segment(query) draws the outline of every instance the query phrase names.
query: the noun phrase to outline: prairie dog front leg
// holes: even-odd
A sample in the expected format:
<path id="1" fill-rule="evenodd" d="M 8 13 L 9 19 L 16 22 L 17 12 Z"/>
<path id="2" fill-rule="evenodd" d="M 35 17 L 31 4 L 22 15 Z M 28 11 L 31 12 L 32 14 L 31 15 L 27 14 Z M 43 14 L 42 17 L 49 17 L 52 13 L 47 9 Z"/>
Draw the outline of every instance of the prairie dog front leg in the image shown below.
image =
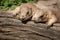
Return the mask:
<path id="1" fill-rule="evenodd" d="M 51 15 L 51 16 L 48 21 L 47 23 L 46 23 L 48 28 L 54 24 L 56 21 L 57 23 L 57 17 L 56 19 L 55 15 Z"/>

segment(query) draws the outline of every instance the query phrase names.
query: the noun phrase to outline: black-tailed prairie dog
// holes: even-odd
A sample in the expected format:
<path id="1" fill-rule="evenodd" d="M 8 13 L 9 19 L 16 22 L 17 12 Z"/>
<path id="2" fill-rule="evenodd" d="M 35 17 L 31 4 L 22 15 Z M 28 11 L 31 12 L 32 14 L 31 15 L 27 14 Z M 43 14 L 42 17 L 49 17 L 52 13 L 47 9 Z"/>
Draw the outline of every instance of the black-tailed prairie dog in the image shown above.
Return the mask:
<path id="1" fill-rule="evenodd" d="M 57 22 L 57 18 L 58 19 L 60 20 L 59 16 L 60 14 L 59 10 L 58 9 L 58 8 L 49 7 L 43 4 L 41 4 L 37 5 L 39 4 L 35 5 L 40 9 L 40 11 L 35 13 L 32 18 L 33 21 L 36 22 L 46 22 L 47 26 L 51 26 L 53 23 Z M 58 22 L 59 22 L 59 21 L 58 20 Z"/>
<path id="2" fill-rule="evenodd" d="M 41 12 L 40 7 L 42 9 L 46 9 L 46 7 L 41 4 L 39 5 L 35 3 L 24 3 L 26 4 L 21 4 L 21 6 L 18 6 L 15 10 L 11 11 L 14 13 L 12 14 L 18 14 L 18 15 L 20 19 L 20 20 L 24 21 L 29 19 L 30 18 L 36 13 L 41 13 L 40 10 Z"/>
<path id="3" fill-rule="evenodd" d="M 26 4 L 22 4 L 20 7 L 20 13 L 18 13 L 20 17 L 19 16 L 20 20 L 26 21 L 24 20 L 27 20 L 33 16 L 34 14 L 35 13 L 39 11 L 39 9 L 36 5 L 35 7 L 35 3 L 24 3 Z"/>
<path id="4" fill-rule="evenodd" d="M 33 21 L 36 22 L 46 22 L 47 26 L 51 26 L 53 23 L 57 22 L 58 19 L 59 21 L 59 14 L 60 14 L 57 10 L 55 11 L 56 10 L 45 9 L 47 10 L 43 9 L 39 12 L 41 13 L 35 13 L 32 18 Z"/>
<path id="5" fill-rule="evenodd" d="M 27 6 L 27 2 L 26 4 L 22 4 L 14 9 L 15 10 L 10 11 L 9 9 L 8 13 L 9 11 L 15 15 L 21 20 L 23 21 L 24 20 L 28 20 L 26 19 L 30 18 L 31 14 L 31 9 Z"/>
<path id="6" fill-rule="evenodd" d="M 20 12 L 18 15 L 20 19 L 20 20 L 24 21 L 30 18 L 32 13 L 32 12 L 30 8 L 26 6 L 22 6 L 24 7 L 21 7 Z"/>

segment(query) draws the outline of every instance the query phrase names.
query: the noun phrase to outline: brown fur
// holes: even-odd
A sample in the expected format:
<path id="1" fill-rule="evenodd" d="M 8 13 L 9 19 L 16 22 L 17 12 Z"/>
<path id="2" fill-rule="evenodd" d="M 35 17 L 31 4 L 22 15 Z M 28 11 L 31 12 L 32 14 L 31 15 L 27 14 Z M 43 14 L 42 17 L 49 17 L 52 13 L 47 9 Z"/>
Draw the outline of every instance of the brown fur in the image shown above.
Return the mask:
<path id="1" fill-rule="evenodd" d="M 57 20 L 57 23 L 60 23 L 60 10 L 59 9 L 54 11 L 53 10 L 53 14 L 56 16 Z"/>
<path id="2" fill-rule="evenodd" d="M 28 7 L 23 5 L 23 7 L 21 7 L 20 12 L 18 15 L 20 16 L 20 20 L 26 20 L 30 18 L 31 16 L 31 9 Z"/>
<path id="3" fill-rule="evenodd" d="M 42 4 L 37 4 L 36 6 L 42 11 L 39 12 L 34 14 L 32 18 L 33 21 L 36 22 L 46 22 L 47 25 L 50 26 L 54 23 L 56 22 L 60 22 L 60 17 L 59 19 L 60 14 L 59 16 L 60 12 L 56 6 L 56 8 L 48 6 L 45 5 L 41 3 Z M 53 6 L 53 5 L 52 4 L 52 6 Z"/>
<path id="4" fill-rule="evenodd" d="M 54 15 L 58 12 L 56 11 L 55 13 L 55 10 L 50 9 L 45 6 L 46 8 L 39 9 L 41 10 L 41 11 L 37 13 L 34 14 L 32 18 L 33 21 L 38 22 L 46 22 L 47 25 L 50 26 L 54 23 L 57 22 L 57 17 Z"/>
<path id="5" fill-rule="evenodd" d="M 36 14 L 36 11 L 39 11 L 38 7 L 34 4 L 36 3 L 24 3 L 26 4 L 22 4 L 20 7 L 20 9 L 18 9 L 20 13 L 17 14 L 19 15 L 21 20 L 27 20 L 33 16 L 35 12 Z M 17 10 L 16 9 L 16 11 L 17 11 Z"/>

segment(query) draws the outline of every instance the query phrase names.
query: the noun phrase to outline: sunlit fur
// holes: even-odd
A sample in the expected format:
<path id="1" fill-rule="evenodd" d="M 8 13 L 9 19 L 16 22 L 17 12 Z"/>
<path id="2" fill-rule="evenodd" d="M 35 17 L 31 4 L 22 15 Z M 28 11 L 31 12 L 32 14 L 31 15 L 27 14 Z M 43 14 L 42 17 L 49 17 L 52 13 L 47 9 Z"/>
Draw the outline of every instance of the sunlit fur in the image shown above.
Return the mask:
<path id="1" fill-rule="evenodd" d="M 32 20 L 35 22 L 46 22 L 47 25 L 50 26 L 54 23 L 57 22 L 57 17 L 56 17 L 54 12 L 56 11 L 51 9 L 50 9 L 46 6 L 42 5 L 42 8 L 40 7 L 39 6 L 40 10 L 37 14 L 37 12 L 33 15 Z M 37 4 L 37 6 L 38 6 L 38 5 Z"/>
<path id="2" fill-rule="evenodd" d="M 32 13 L 30 12 L 32 12 L 30 8 L 26 6 L 22 6 L 24 7 L 21 7 L 19 17 L 20 15 L 20 20 L 26 20 L 30 18 Z"/>
<path id="3" fill-rule="evenodd" d="M 38 8 L 35 4 L 36 3 L 24 3 L 26 4 L 22 4 L 20 7 L 18 15 L 20 16 L 20 20 L 24 20 L 24 21 L 29 19 L 30 18 L 35 14 L 33 13 L 37 13 L 35 12 L 40 10 Z M 16 9 L 16 11 L 17 11 L 17 10 Z"/>

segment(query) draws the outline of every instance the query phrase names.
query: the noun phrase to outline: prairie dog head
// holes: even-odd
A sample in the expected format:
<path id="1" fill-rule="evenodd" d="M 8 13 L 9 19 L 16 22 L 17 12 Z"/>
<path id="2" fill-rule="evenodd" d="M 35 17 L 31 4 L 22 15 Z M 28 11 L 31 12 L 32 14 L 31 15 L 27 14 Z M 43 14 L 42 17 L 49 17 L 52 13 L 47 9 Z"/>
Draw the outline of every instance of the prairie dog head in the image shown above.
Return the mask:
<path id="1" fill-rule="evenodd" d="M 35 22 L 43 22 L 47 21 L 47 15 L 45 11 L 43 10 L 39 10 L 33 15 L 32 20 Z"/>
<path id="2" fill-rule="evenodd" d="M 23 20 L 24 21 L 30 18 L 32 14 L 31 11 L 31 9 L 29 7 L 25 6 L 23 7 L 21 7 L 20 12 L 20 20 Z"/>

